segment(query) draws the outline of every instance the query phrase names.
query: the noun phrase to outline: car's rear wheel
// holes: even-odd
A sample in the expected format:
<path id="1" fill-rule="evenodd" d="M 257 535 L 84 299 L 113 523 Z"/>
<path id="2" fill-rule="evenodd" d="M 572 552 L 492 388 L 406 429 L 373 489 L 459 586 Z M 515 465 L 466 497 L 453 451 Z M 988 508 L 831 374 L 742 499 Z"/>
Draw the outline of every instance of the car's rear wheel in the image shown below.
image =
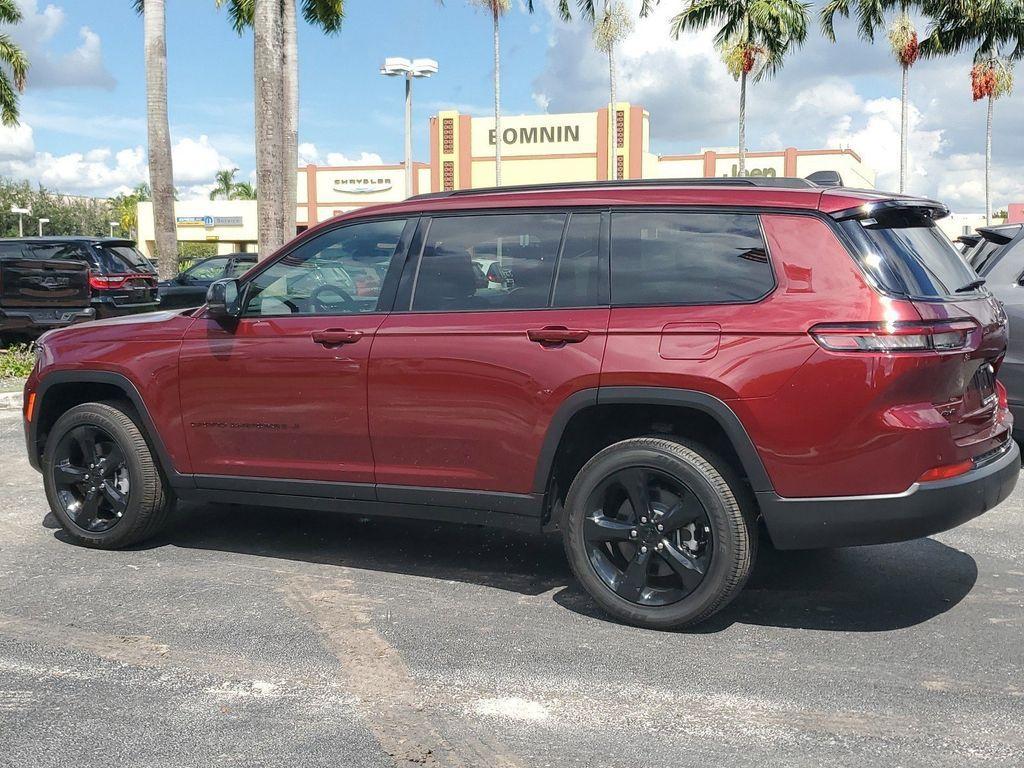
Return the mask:
<path id="1" fill-rule="evenodd" d="M 578 580 L 603 609 L 623 621 L 654 629 L 679 628 L 705 620 L 725 606 L 739 593 L 748 578 L 756 552 L 757 538 L 751 515 L 744 513 L 739 500 L 739 483 L 724 463 L 703 447 L 659 438 L 639 438 L 621 441 L 599 452 L 579 472 L 567 494 L 563 541 L 569 562 Z"/>
<path id="2" fill-rule="evenodd" d="M 115 549 L 137 543 L 154 535 L 166 522 L 171 502 L 159 469 L 142 433 L 127 411 L 127 407 L 114 403 L 86 403 L 70 409 L 57 420 L 47 438 L 42 465 L 46 495 L 51 509 L 69 535 L 81 543 L 98 548 Z"/>

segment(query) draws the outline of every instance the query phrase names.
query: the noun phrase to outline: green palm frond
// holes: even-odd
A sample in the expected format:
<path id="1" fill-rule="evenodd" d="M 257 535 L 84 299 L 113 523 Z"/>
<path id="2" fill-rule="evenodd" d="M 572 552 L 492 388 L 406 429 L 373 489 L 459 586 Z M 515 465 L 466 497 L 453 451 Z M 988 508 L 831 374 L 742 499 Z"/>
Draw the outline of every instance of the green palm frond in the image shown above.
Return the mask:
<path id="1" fill-rule="evenodd" d="M 675 39 L 689 31 L 700 31 L 716 25 L 720 25 L 714 39 L 717 46 L 722 50 L 740 45 L 756 49 L 764 56 L 764 65 L 755 76 L 755 80 L 773 76 L 782 65 L 785 55 L 806 40 L 809 24 L 810 4 L 796 0 L 690 0 L 684 10 L 672 19 L 670 30 Z"/>
<path id="2" fill-rule="evenodd" d="M 1003 56 L 1013 60 L 1024 58 L 1024 4 L 1019 0 L 924 0 L 925 11 L 932 19 L 929 36 L 921 43 L 922 56 L 929 57 L 954 54 L 973 49 L 975 62 Z"/>
<path id="3" fill-rule="evenodd" d="M 14 0 L 0 0 L 0 23 L 7 24 L 16 24 L 22 21 L 23 17 L 20 8 Z"/>
<path id="4" fill-rule="evenodd" d="M 327 34 L 335 34 L 341 30 L 345 15 L 345 0 L 302 0 L 301 13 L 304 20 L 308 23 L 319 28 Z M 214 0 L 217 8 L 226 7 L 231 25 L 237 34 L 241 34 L 252 27 L 255 9 L 255 0 Z"/>

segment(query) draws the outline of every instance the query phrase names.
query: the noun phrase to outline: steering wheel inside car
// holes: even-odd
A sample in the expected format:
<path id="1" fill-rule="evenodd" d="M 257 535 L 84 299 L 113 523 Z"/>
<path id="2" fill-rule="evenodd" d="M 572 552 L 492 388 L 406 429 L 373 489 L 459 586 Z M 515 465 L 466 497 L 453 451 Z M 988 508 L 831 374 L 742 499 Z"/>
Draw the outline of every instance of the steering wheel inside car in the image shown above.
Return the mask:
<path id="1" fill-rule="evenodd" d="M 349 311 L 358 311 L 358 304 L 349 293 L 334 285 L 325 284 L 317 287 L 310 293 L 310 300 L 316 313 L 321 314 L 327 314 L 338 311 L 339 308 Z"/>

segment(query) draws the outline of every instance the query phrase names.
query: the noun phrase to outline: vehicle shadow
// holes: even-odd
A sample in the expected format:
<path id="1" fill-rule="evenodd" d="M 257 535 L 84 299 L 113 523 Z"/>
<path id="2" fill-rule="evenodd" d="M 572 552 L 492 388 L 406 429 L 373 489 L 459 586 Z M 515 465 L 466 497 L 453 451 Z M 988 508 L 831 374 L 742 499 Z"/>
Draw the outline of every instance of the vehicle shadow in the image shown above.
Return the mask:
<path id="1" fill-rule="evenodd" d="M 219 551 L 464 582 L 534 596 L 554 591 L 553 598 L 563 608 L 601 620 L 613 621 L 575 584 L 557 536 L 528 534 L 469 525 L 227 505 L 182 505 L 167 532 L 139 548 L 146 549 L 168 546 Z M 809 551 L 778 551 L 762 538 L 757 564 L 746 588 L 730 606 L 691 632 L 715 633 L 736 623 L 776 627 L 863 632 L 887 631 L 918 625 L 952 608 L 968 594 L 977 580 L 977 565 L 971 556 L 930 538 L 881 546 Z"/>

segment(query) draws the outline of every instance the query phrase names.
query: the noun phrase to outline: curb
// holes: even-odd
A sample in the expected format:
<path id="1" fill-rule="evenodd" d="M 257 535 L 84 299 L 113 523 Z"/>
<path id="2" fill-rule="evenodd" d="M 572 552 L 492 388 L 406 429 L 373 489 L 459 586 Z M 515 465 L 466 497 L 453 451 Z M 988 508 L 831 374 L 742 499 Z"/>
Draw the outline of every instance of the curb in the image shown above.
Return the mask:
<path id="1" fill-rule="evenodd" d="M 0 393 L 0 410 L 20 409 L 22 405 L 23 396 L 22 392 L 16 391 L 12 392 L 8 392 Z"/>

